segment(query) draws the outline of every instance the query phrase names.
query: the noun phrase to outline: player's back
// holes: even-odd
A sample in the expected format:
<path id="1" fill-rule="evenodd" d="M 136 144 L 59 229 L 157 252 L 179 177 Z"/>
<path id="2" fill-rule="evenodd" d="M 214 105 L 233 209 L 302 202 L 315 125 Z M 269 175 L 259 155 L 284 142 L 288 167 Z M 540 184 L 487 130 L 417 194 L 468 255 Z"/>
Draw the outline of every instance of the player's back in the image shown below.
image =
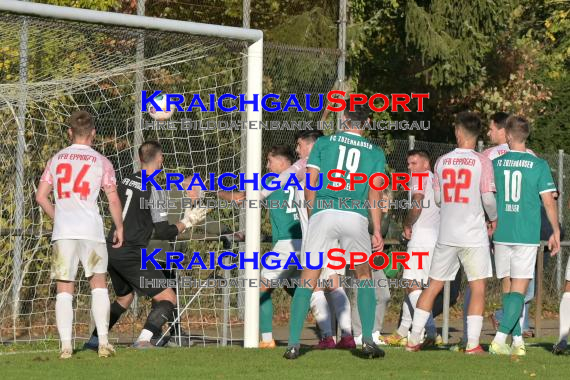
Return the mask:
<path id="1" fill-rule="evenodd" d="M 481 194 L 494 191 L 493 171 L 491 160 L 471 149 L 457 149 L 439 158 L 435 167 L 435 174 L 434 191 L 440 191 L 441 197 L 439 243 L 453 246 L 470 247 L 485 246 L 489 244 L 486 227 L 484 211 L 481 198 Z"/>
<path id="2" fill-rule="evenodd" d="M 266 199 L 269 201 L 278 201 L 280 204 L 287 203 L 288 207 L 280 208 L 270 208 L 270 217 L 272 229 L 272 238 L 273 244 L 280 240 L 291 240 L 302 239 L 302 231 L 299 217 L 298 208 L 294 206 L 296 194 L 299 190 L 293 186 L 285 190 L 281 188 L 271 193 Z"/>
<path id="3" fill-rule="evenodd" d="M 494 242 L 505 244 L 511 244 L 515 243 L 522 244 L 538 245 L 540 238 L 541 217 L 540 212 L 541 204 L 540 193 L 554 191 L 555 185 L 548 165 L 546 161 L 526 152 L 511 151 L 494 160 L 493 161 L 497 190 L 497 207 L 499 218 L 497 229 L 494 235 Z"/>
<path id="4" fill-rule="evenodd" d="M 163 191 L 158 191 L 151 186 L 147 186 L 147 190 L 143 192 L 142 188 L 141 171 L 131 174 L 125 177 L 118 183 L 117 188 L 123 211 L 122 215 L 124 228 L 124 246 L 146 247 L 150 241 L 154 227 L 153 220 L 153 214 L 156 213 L 158 217 L 166 220 L 168 216 L 166 203 L 162 204 L 159 202 L 166 202 L 166 197 Z M 112 242 L 115 226 L 113 226 L 108 235 L 107 241 Z M 146 205 L 150 207 L 143 207 Z"/>
<path id="5" fill-rule="evenodd" d="M 492 161 L 496 158 L 501 156 L 506 153 L 510 151 L 510 149 L 507 143 L 503 143 L 489 148 L 484 151 L 483 150 L 483 155 L 487 157 Z M 535 154 L 532 150 L 528 149 L 527 148 L 527 152 L 533 155 L 535 155 Z"/>
<path id="6" fill-rule="evenodd" d="M 74 144 L 58 152 L 50 159 L 41 180 L 52 184 L 54 188 L 55 208 L 54 226 L 51 240 L 68 239 L 83 239 L 104 242 L 104 234 L 102 220 L 97 202 L 101 187 L 115 185 L 116 183 L 115 175 L 112 165 L 107 158 L 87 145 Z"/>
<path id="7" fill-rule="evenodd" d="M 369 183 L 355 184 L 353 192 L 348 189 L 348 183 L 349 173 L 363 173 L 369 177 L 373 174 L 379 172 L 384 173 L 386 160 L 383 151 L 365 138 L 355 133 L 349 132 L 342 132 L 334 135 L 319 138 L 312 149 L 307 165 L 317 169 L 322 173 L 323 181 L 322 188 L 317 191 L 313 214 L 323 210 L 326 203 L 332 201 L 332 209 L 357 212 L 367 218 L 368 209 L 360 207 L 351 209 L 352 200 L 360 202 L 360 206 L 368 199 Z M 328 172 L 336 169 L 345 170 L 347 174 L 343 177 L 347 180 L 347 188 L 339 191 L 327 189 L 327 185 L 338 186 L 338 182 L 332 182 L 327 177 Z M 348 207 L 344 206 L 338 199 L 344 198 Z"/>

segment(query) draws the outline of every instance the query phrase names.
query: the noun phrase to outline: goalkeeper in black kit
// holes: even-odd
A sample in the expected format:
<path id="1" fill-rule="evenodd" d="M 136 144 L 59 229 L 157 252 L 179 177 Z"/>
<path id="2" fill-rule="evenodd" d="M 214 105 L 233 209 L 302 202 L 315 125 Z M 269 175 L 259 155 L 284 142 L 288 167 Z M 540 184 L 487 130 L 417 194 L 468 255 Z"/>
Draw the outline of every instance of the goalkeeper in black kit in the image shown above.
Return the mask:
<path id="1" fill-rule="evenodd" d="M 181 233 L 204 220 L 206 216 L 207 208 L 185 209 L 184 218 L 175 224 L 169 224 L 167 220 L 168 213 L 165 204 L 166 197 L 164 191 L 158 191 L 149 185 L 144 192 L 141 185 L 141 170 L 124 178 L 118 185 L 118 191 L 123 210 L 124 242 L 120 248 L 112 248 L 112 243 L 115 227 L 114 225 L 109 233 L 107 246 L 109 255 L 108 270 L 117 298 L 111 305 L 109 328 L 110 330 L 134 300 L 134 290 L 152 298 L 152 306 L 141 333 L 133 347 L 141 349 L 157 347 L 150 340 L 160 338 L 165 323 L 174 320 L 176 308 L 176 294 L 172 288 L 156 287 L 163 279 L 166 284 L 166 278 L 162 270 L 151 268 L 141 271 L 141 249 L 147 248 L 154 230 L 156 239 L 172 241 Z M 163 161 L 162 149 L 159 143 L 154 141 L 146 141 L 139 148 L 139 157 L 142 169 L 149 173 L 161 168 Z M 98 347 L 97 331 L 94 330 L 89 341 L 85 344 L 85 348 Z M 151 208 L 141 208 L 141 204 L 150 204 Z M 164 207 L 155 207 L 162 203 Z"/>

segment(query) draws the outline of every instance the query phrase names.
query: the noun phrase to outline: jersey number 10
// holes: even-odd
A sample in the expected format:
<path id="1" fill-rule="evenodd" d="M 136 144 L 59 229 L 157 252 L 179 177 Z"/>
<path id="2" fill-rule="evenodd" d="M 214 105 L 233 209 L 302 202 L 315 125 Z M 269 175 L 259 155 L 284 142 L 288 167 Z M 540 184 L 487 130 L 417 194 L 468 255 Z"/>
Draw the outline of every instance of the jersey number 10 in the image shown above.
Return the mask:
<path id="1" fill-rule="evenodd" d="M 521 193 L 522 175 L 521 171 L 516 170 L 512 172 L 512 175 L 510 170 L 504 170 L 505 184 L 505 202 L 518 202 L 520 199 Z"/>

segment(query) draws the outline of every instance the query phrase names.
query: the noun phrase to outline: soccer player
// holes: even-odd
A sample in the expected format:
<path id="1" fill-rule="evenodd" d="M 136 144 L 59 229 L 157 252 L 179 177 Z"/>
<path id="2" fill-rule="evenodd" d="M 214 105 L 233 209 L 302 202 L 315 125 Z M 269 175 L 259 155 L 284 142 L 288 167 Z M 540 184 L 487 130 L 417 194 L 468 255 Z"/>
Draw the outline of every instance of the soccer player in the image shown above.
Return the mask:
<path id="1" fill-rule="evenodd" d="M 308 179 L 314 188 L 319 180 L 319 172 L 323 173 L 321 190 L 315 191 L 305 187 L 305 197 L 314 207 L 308 211 L 310 217 L 307 235 L 303 242 L 303 251 L 313 255 L 338 247 L 337 242 L 340 242 L 340 247 L 348 252 L 357 251 L 370 255 L 372 246 L 375 251 L 382 249 L 384 244 L 380 231 L 381 225 L 380 208 L 370 208 L 373 230 L 372 243 L 368 231 L 368 209 L 341 208 L 340 198 L 348 198 L 348 205 L 353 200 L 362 204 L 367 200 L 378 203 L 380 199 L 380 192 L 369 188 L 368 183 L 356 184 L 353 191 L 345 190 L 335 191 L 327 188 L 328 184 L 335 185 L 327 177 L 328 171 L 336 169 L 344 170 L 348 179 L 348 172 L 363 173 L 369 177 L 376 172 L 385 172 L 385 157 L 383 151 L 362 137 L 361 121 L 370 119 L 363 107 L 356 106 L 350 111 L 351 104 L 347 104 L 343 117 L 345 130 L 335 135 L 318 139 L 310 155 L 307 165 Z M 301 280 L 309 281 L 309 287 L 297 288 L 291 307 L 289 346 L 283 356 L 288 359 L 295 359 L 299 356 L 300 336 L 309 307 L 311 297 L 322 270 L 312 270 L 305 268 L 302 273 Z M 362 351 L 364 355 L 375 358 L 384 356 L 384 352 L 373 343 L 372 332 L 374 323 L 376 302 L 374 289 L 365 281 L 358 290 L 358 306 L 363 329 L 363 344 Z M 371 280 L 370 267 L 366 264 L 355 266 L 358 280 Z M 332 202 L 332 208 L 325 210 L 323 201 Z M 374 183 L 379 188 L 382 184 L 382 180 L 376 177 Z M 322 262 L 325 267 L 328 263 L 326 254 Z"/>
<path id="2" fill-rule="evenodd" d="M 537 252 L 540 241 L 540 199 L 542 198 L 553 233 L 547 242 L 553 256 L 560 250 L 560 234 L 557 207 L 552 193 L 556 191 L 548 163 L 528 152 L 525 144 L 530 132 L 529 123 L 521 116 L 510 116 L 506 123 L 505 132 L 510 151 L 493 160 L 494 171 L 497 189 L 497 204 L 499 222 L 493 237 L 495 250 L 494 254 L 497 278 L 502 279 L 503 297 L 502 305 L 504 312 L 499 325 L 499 329 L 490 346 L 489 352 L 495 354 L 511 354 L 521 356 L 526 354 L 519 321 L 524 305 L 524 300 L 529 281 L 533 278 Z M 507 346 L 506 339 L 510 333 L 513 337 L 512 346 Z"/>
<path id="3" fill-rule="evenodd" d="M 95 134 L 94 120 L 87 111 L 76 111 L 70 116 L 68 134 L 72 141 L 72 145 L 60 151 L 49 160 L 41 178 L 36 195 L 36 201 L 54 222 L 52 237 L 53 249 L 51 278 L 56 280 L 57 287 L 56 306 L 56 323 L 61 342 L 60 359 L 70 359 L 73 353 L 72 343 L 74 283 L 80 261 L 90 284 L 92 297 L 92 316 L 101 335 L 97 349 L 99 357 L 109 357 L 115 353 L 113 346 L 108 343 L 109 300 L 106 279 L 108 257 L 102 220 L 97 203 L 99 192 L 102 187 L 109 202 L 109 208 L 113 220 L 117 227 L 112 237 L 113 247 L 121 247 L 123 240 L 123 228 L 121 216 L 121 204 L 116 191 L 116 180 L 114 170 L 110 161 L 91 147 Z M 55 206 L 49 198 L 52 189 Z"/>
<path id="4" fill-rule="evenodd" d="M 162 167 L 163 157 L 161 145 L 155 141 L 146 141 L 139 148 L 138 153 L 141 164 L 141 170 L 122 179 L 118 186 L 120 201 L 123 206 L 122 221 L 124 221 L 124 243 L 122 247 L 112 247 L 110 242 L 114 232 L 118 228 L 116 222 L 108 234 L 109 272 L 117 298 L 111 306 L 110 313 L 109 328 L 113 327 L 132 302 L 136 290 L 152 299 L 152 306 L 139 337 L 132 347 L 142 349 L 156 347 L 150 342 L 153 337 L 160 336 L 164 324 L 173 319 L 176 305 L 176 296 L 172 288 L 159 288 L 157 282 L 165 279 L 164 272 L 149 265 L 146 270 L 141 270 L 141 249 L 148 247 L 153 231 L 158 240 L 174 240 L 178 234 L 204 220 L 207 209 L 203 208 L 196 209 L 186 208 L 184 218 L 175 224 L 169 224 L 167 217 L 168 213 L 163 201 L 166 201 L 165 193 L 152 187 L 142 190 L 141 177 L 143 169 L 149 174 Z M 98 325 L 85 347 L 90 348 L 101 341 L 101 333 Z M 150 208 L 141 208 L 142 199 L 150 204 Z"/>
<path id="5" fill-rule="evenodd" d="M 340 270 L 328 269 L 321 274 L 321 279 L 327 278 L 332 280 L 333 286 L 327 290 L 326 296 L 323 289 L 316 289 L 311 298 L 311 310 L 317 322 L 321 334 L 321 338 L 316 348 L 322 349 L 339 348 L 355 348 L 351 332 L 351 313 L 350 304 L 343 288 L 339 286 L 340 280 L 338 275 L 344 275 L 344 268 Z M 283 185 L 289 180 L 291 174 L 295 175 L 300 184 L 304 189 L 307 159 L 317 139 L 323 135 L 321 131 L 308 130 L 299 132 L 296 139 L 296 152 L 300 159 L 283 171 L 273 171 L 281 175 L 275 180 Z M 260 319 L 267 321 L 261 325 L 262 339 L 259 348 L 275 348 L 271 330 L 272 312 L 271 300 L 268 295 L 264 293 L 262 289 L 260 310 L 261 314 Z M 333 305 L 341 331 L 341 339 L 336 345 L 332 337 L 331 314 L 329 302 Z M 297 209 L 303 238 L 307 236 L 308 222 L 308 216 L 306 208 L 302 207 Z M 220 198 L 227 200 L 245 200 L 245 193 L 236 193 L 218 192 Z M 302 190 L 294 189 L 294 200 L 299 204 L 304 204 L 305 197 Z M 275 192 L 284 190 L 269 190 L 264 188 L 261 192 L 261 199 L 268 199 Z M 271 214 L 279 212 L 271 210 Z M 288 196 L 287 200 L 292 201 Z M 302 263 L 305 258 L 301 258 Z"/>
<path id="6" fill-rule="evenodd" d="M 458 148 L 440 157 L 435 165 L 434 186 L 434 199 L 437 204 L 441 204 L 439 233 L 430 268 L 430 282 L 428 288 L 424 289 L 418 300 L 413 319 L 410 338 L 406 347 L 407 351 L 420 351 L 420 335 L 430 316 L 434 300 L 443 287 L 445 281 L 453 281 L 461 263 L 468 279 L 472 294 L 467 318 L 468 338 L 465 354 L 478 354 L 484 352 L 479 343 L 485 303 L 485 280 L 493 275 L 489 247 L 488 232 L 493 232 L 497 222 L 496 202 L 494 195 L 495 190 L 492 163 L 487 157 L 474 151 L 481 128 L 480 118 L 475 113 L 461 112 L 456 116 L 455 131 Z M 485 211 L 491 223 L 488 229 L 485 220 Z"/>
<path id="7" fill-rule="evenodd" d="M 409 280 L 414 280 L 421 284 L 422 282 L 427 283 L 429 276 L 430 265 L 437 239 L 439 227 L 439 208 L 435 203 L 432 184 L 433 180 L 433 174 L 430 169 L 430 156 L 425 150 L 410 150 L 407 155 L 408 169 L 413 173 L 428 173 L 427 177 L 422 178 L 423 183 L 420 190 L 418 177 L 412 177 L 411 194 L 412 200 L 418 203 L 420 207 L 412 207 L 404 222 L 404 237 L 409 240 L 407 247 L 410 255 L 414 252 L 428 252 L 429 256 L 424 256 L 422 260 L 422 269 L 419 269 L 419 261 L 417 257 L 412 258 L 409 263 L 410 269 L 404 269 L 403 278 Z M 407 296 L 403 304 L 403 311 L 402 320 L 396 332 L 387 338 L 387 344 L 406 346 L 409 329 L 412 324 L 412 320 L 417 303 L 422 291 L 422 286 L 413 286 L 406 288 Z M 437 331 L 431 312 L 426 327 L 426 338 L 423 346 L 435 345 L 437 337 Z M 421 207 L 423 203 L 428 204 L 426 208 Z"/>
<path id="8" fill-rule="evenodd" d="M 491 120 L 487 135 L 494 146 L 483 151 L 483 154 L 492 160 L 510 151 L 506 135 L 506 124 L 509 114 L 502 112 L 497 112 L 491 116 Z M 525 326 L 525 319 L 528 324 L 528 311 L 530 303 L 534 296 L 534 278 L 529 282 L 528 290 L 525 296 L 525 305 L 520 320 L 521 326 Z M 499 309 L 490 315 L 491 320 L 496 329 L 498 329 L 499 320 L 502 318 L 503 310 Z M 464 305 L 464 326 L 466 323 L 466 319 L 467 307 L 470 296 L 469 288 L 467 290 Z M 534 156 L 534 152 L 533 151 L 527 148 L 526 151 Z M 466 341 L 465 328 L 463 341 Z M 516 329 L 514 334 L 518 334 L 519 329 Z M 523 337 L 525 331 L 523 329 Z"/>

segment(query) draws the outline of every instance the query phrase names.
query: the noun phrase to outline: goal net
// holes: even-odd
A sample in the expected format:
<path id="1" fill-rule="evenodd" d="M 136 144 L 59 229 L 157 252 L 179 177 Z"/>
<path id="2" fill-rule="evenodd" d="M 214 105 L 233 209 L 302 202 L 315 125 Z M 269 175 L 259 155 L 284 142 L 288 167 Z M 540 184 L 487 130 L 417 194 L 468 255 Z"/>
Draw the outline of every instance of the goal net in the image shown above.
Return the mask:
<path id="1" fill-rule="evenodd" d="M 207 104 L 210 95 L 247 93 L 248 57 L 248 42 L 240 39 L 212 37 L 190 33 L 151 30 L 152 25 L 145 25 L 145 29 L 41 17 L 0 11 L 0 133 L 4 140 L 0 152 L 0 256 L 0 342 L 32 342 L 57 348 L 57 331 L 55 327 L 55 284 L 50 278 L 50 245 L 52 222 L 36 204 L 34 194 L 48 158 L 69 144 L 66 120 L 74 110 L 86 110 L 94 116 L 97 133 L 94 148 L 112 161 L 118 180 L 138 169 L 135 151 L 144 140 L 159 140 L 164 150 L 164 172 L 198 173 L 205 179 L 207 173 L 246 172 L 248 149 L 262 150 L 262 146 L 247 146 L 247 131 L 231 129 L 196 130 L 179 128 L 171 130 L 148 128 L 153 120 L 139 109 L 141 90 L 181 94 L 187 99 L 197 93 Z M 244 334 L 245 290 L 236 286 L 219 288 L 177 287 L 181 326 L 199 344 L 241 344 Z M 266 45 L 264 49 L 263 93 L 324 93 L 333 86 L 336 72 L 336 52 L 317 51 Z M 244 210 L 214 209 L 203 224 L 189 230 L 174 243 L 153 240 L 150 246 L 187 253 L 200 251 L 207 266 L 210 251 L 216 252 L 244 250 L 243 236 L 259 234 L 259 225 L 246 228 Z M 74 338 L 80 341 L 89 337 L 90 330 L 90 296 L 89 285 L 80 269 L 75 285 L 74 314 Z M 150 301 L 140 296 L 113 329 L 111 336 L 115 341 L 132 342 L 139 332 L 150 308 Z M 216 107 L 214 112 L 203 112 L 196 108 L 188 112 L 175 112 L 170 121 L 181 125 L 184 120 L 225 122 L 239 121 L 249 116 L 239 112 L 223 112 Z M 245 271 L 217 269 L 168 272 L 169 276 L 189 276 L 195 279 L 234 279 L 246 276 Z M 294 143 L 289 130 L 289 135 L 274 133 L 265 135 L 263 149 L 275 143 Z M 313 120 L 320 115 L 281 113 L 263 116 L 275 120 L 296 119 Z M 100 204 L 106 228 L 110 227 L 111 219 L 103 195 Z M 180 217 L 181 209 L 169 209 L 169 220 L 175 223 Z M 205 192 L 205 198 L 215 198 L 215 193 Z M 171 191 L 170 197 L 183 196 Z"/>

